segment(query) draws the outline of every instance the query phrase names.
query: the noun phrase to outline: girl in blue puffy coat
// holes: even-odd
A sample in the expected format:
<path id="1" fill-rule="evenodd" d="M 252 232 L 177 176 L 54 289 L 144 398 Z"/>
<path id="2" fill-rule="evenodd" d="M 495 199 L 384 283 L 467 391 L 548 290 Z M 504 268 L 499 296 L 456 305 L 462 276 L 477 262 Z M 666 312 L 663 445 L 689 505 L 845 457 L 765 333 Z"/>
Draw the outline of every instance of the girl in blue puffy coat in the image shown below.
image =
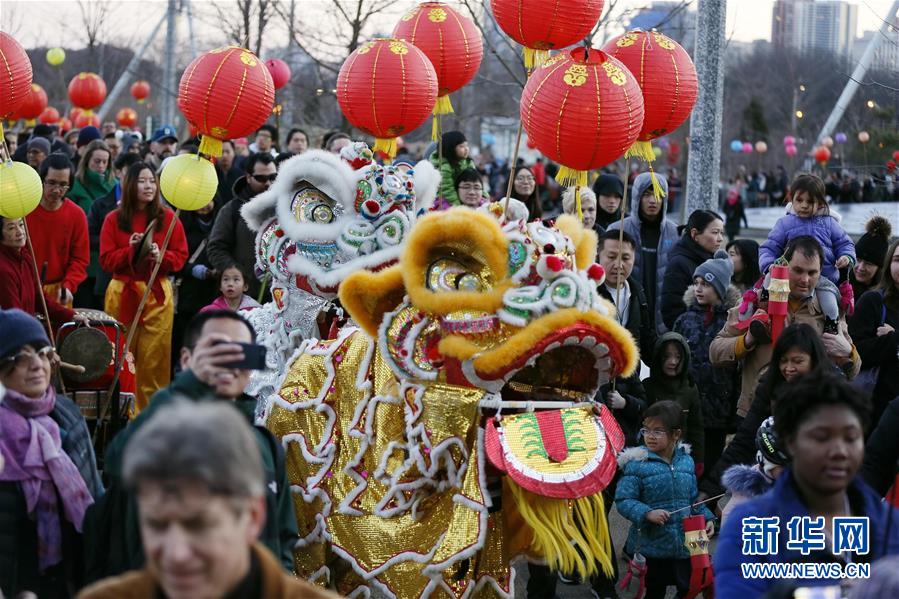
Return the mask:
<path id="1" fill-rule="evenodd" d="M 647 560 L 646 599 L 664 598 L 669 585 L 676 585 L 679 598 L 689 590 L 691 570 L 690 554 L 686 546 L 682 522 L 685 517 L 701 514 L 707 519 L 706 531 L 710 537 L 714 532 L 714 516 L 705 505 L 694 506 L 698 493 L 693 461 L 687 452 L 687 447 L 679 443 L 681 436 L 681 407 L 674 401 L 659 401 L 645 411 L 641 432 L 645 445 L 625 450 L 619 457 L 619 465 L 623 473 L 616 490 L 615 501 L 619 513 L 632 522 L 625 549 L 628 554 L 641 553 Z"/>

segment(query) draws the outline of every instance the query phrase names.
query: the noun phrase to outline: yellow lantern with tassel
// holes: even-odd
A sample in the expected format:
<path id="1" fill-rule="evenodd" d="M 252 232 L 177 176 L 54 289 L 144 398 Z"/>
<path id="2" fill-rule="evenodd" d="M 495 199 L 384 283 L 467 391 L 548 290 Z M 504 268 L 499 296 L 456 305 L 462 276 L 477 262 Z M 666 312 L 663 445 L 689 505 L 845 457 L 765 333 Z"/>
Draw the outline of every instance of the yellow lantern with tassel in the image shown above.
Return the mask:
<path id="1" fill-rule="evenodd" d="M 40 202 L 42 195 L 42 183 L 40 177 L 34 169 L 25 163 L 7 161 L 0 164 L 0 216 L 13 219 L 23 218 L 34 210 Z"/>
<path id="2" fill-rule="evenodd" d="M 190 154 L 185 154 L 174 157 L 167 162 L 162 172 L 160 180 L 160 188 L 165 199 L 173 206 L 182 210 L 193 211 L 207 205 L 214 197 L 218 184 L 218 180 L 214 165 L 208 160 L 198 155 Z"/>

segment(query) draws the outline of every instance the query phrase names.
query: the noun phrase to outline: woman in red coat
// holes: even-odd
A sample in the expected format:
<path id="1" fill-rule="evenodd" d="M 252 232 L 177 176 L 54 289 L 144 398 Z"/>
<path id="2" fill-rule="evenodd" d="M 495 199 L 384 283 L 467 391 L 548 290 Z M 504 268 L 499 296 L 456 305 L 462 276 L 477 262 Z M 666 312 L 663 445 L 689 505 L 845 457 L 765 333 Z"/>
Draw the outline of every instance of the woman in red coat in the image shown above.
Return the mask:
<path id="1" fill-rule="evenodd" d="M 18 308 L 34 316 L 42 314 L 38 293 L 42 293 L 34 274 L 31 255 L 26 246 L 26 233 L 23 219 L 13 219 L 0 217 L 0 230 L 3 234 L 0 238 L 0 309 Z M 55 331 L 63 323 L 73 320 L 76 313 L 45 295 L 48 311 Z"/>
<path id="2" fill-rule="evenodd" d="M 170 384 L 171 342 L 174 313 L 173 291 L 168 275 L 181 269 L 187 258 L 188 247 L 181 222 L 175 218 L 175 226 L 166 252 L 160 252 L 166 233 L 175 215 L 161 204 L 158 184 L 153 169 L 145 163 L 139 161 L 130 167 L 123 180 L 121 202 L 118 208 L 107 215 L 102 226 L 100 240 L 100 266 L 114 277 L 105 294 L 105 311 L 127 326 L 131 324 L 156 262 L 161 264 L 130 347 L 135 359 L 136 377 L 136 405 L 138 412 L 145 407 L 153 393 Z M 143 239 L 151 223 L 153 227 L 150 239 Z"/>

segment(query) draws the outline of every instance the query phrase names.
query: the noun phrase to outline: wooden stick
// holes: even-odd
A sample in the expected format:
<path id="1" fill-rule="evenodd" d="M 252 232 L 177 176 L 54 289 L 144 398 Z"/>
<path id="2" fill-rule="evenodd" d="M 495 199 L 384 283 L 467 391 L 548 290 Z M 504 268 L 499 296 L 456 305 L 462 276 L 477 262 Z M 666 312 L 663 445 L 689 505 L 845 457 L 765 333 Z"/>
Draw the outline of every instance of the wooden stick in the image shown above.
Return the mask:
<path id="1" fill-rule="evenodd" d="M 81 374 L 83 374 L 86 370 L 84 366 L 75 364 L 67 363 L 69 362 L 59 361 L 59 368 L 69 370 Z"/>
<path id="2" fill-rule="evenodd" d="M 166 234 L 156 262 L 152 271 L 144 292 L 128 330 L 125 343 L 121 352 L 120 359 L 116 361 L 114 377 L 107 391 L 105 403 L 102 407 L 93 437 L 93 441 L 95 444 L 100 430 L 100 425 L 105 419 L 112 401 L 112 396 L 119 381 L 121 369 L 127 355 L 145 306 L 152 291 L 152 287 L 157 277 L 166 251 L 180 214 L 181 209 L 177 208 L 173 216 Z"/>
<path id="3" fill-rule="evenodd" d="M 726 492 L 712 497 L 689 505 L 689 506 L 676 510 L 669 512 L 669 515 L 677 513 L 686 510 L 692 509 L 692 508 L 718 499 L 725 496 Z"/>
<path id="4" fill-rule="evenodd" d="M 621 268 L 621 258 L 625 218 L 628 198 L 629 184 L 629 174 L 630 158 L 625 158 L 625 171 L 623 180 L 624 186 L 622 201 L 620 208 L 621 213 L 621 217 L 619 225 L 618 250 L 616 261 L 616 265 L 619 275 L 616 285 L 616 309 L 620 312 Z M 612 380 L 612 390 L 615 391 L 617 378 Z M 640 248 L 634 248 L 635 254 Z"/>
<path id="5" fill-rule="evenodd" d="M 514 150 L 514 154 L 510 161 L 510 173 L 506 193 L 506 199 L 504 207 L 504 216 L 508 221 L 508 209 L 512 191 L 519 152 L 523 129 L 523 124 L 521 118 L 519 120 L 516 143 Z"/>

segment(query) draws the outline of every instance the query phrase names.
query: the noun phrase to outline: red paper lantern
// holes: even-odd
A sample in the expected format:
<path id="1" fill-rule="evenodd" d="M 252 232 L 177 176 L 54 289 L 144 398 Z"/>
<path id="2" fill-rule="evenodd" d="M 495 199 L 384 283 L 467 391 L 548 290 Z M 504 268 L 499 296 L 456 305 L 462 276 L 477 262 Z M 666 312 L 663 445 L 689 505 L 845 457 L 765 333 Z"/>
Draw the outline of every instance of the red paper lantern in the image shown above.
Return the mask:
<path id="1" fill-rule="evenodd" d="M 143 103 L 149 97 L 151 89 L 149 83 L 143 80 L 137 80 L 131 87 L 130 91 L 133 98 L 139 103 Z"/>
<path id="2" fill-rule="evenodd" d="M 77 121 L 79 116 L 85 112 L 82 108 L 77 107 L 73 107 L 69 113 L 69 118 L 73 123 Z"/>
<path id="3" fill-rule="evenodd" d="M 658 32 L 631 31 L 610 40 L 603 48 L 605 52 L 619 60 L 633 73 L 642 91 L 645 107 L 645 118 L 638 142 L 648 142 L 638 144 L 629 154 L 640 158 L 647 162 L 652 162 L 654 158 L 650 141 L 674 131 L 688 118 L 696 102 L 698 91 L 698 81 L 695 67 L 688 53 L 677 42 Z"/>
<path id="4" fill-rule="evenodd" d="M 537 67 L 548 58 L 550 50 L 566 48 L 583 40 L 597 23 L 603 10 L 604 0 L 571 0 L 551 2 L 544 0 L 491 0 L 493 16 L 501 29 L 514 40 L 525 47 L 525 66 L 529 69 Z"/>
<path id="5" fill-rule="evenodd" d="M 894 161 L 899 162 L 899 150 L 897 150 L 893 152 L 892 156 Z"/>
<path id="6" fill-rule="evenodd" d="M 0 63 L 3 67 L 0 77 L 0 121 L 8 119 L 17 112 L 19 108 L 30 94 L 33 77 L 32 66 L 25 50 L 14 38 L 5 32 L 0 31 Z"/>
<path id="7" fill-rule="evenodd" d="M 120 126 L 130 128 L 137 124 L 138 116 L 136 111 L 130 107 L 126 107 L 121 109 L 117 112 L 116 119 L 117 122 Z"/>
<path id="8" fill-rule="evenodd" d="M 24 102 L 20 105 L 17 113 L 17 117 L 29 120 L 37 119 L 47 106 L 48 101 L 46 92 L 39 84 L 32 83 L 30 91 Z"/>
<path id="9" fill-rule="evenodd" d="M 71 130 L 73 126 L 71 121 L 68 117 L 63 117 L 58 120 L 60 134 Z"/>
<path id="10" fill-rule="evenodd" d="M 74 126 L 79 129 L 89 126 L 100 127 L 100 120 L 97 114 L 96 114 L 91 111 L 82 111 L 74 120 Z"/>
<path id="11" fill-rule="evenodd" d="M 381 152 L 391 158 L 396 155 L 396 138 L 416 128 L 424 122 L 434 109 L 437 95 L 437 77 L 433 66 L 424 53 L 412 44 L 393 38 L 379 38 L 362 45 L 347 58 L 340 69 L 337 84 L 337 100 L 344 114 L 351 124 L 376 138 L 373 150 Z"/>
<path id="12" fill-rule="evenodd" d="M 814 156 L 816 161 L 822 164 L 827 163 L 831 157 L 831 151 L 825 146 L 820 146 L 815 149 Z"/>
<path id="13" fill-rule="evenodd" d="M 246 49 L 235 46 L 228 46 L 209 51 L 196 58 L 185 70 L 180 81 L 178 101 L 179 107 L 189 122 L 194 124 L 203 136 L 200 149 L 203 154 L 221 156 L 221 140 L 243 137 L 252 133 L 267 120 L 271 113 L 275 90 L 270 72 L 259 58 Z"/>
<path id="14" fill-rule="evenodd" d="M 624 154 L 635 142 L 643 125 L 644 103 L 637 80 L 622 63 L 602 51 L 590 49 L 586 57 L 584 49 L 578 48 L 554 56 L 532 74 L 522 93 L 520 111 L 523 128 L 536 146 L 547 157 L 563 166 L 556 179 L 561 185 L 586 185 L 587 171 L 609 164 Z"/>
<path id="15" fill-rule="evenodd" d="M 88 72 L 81 72 L 70 81 L 68 88 L 68 96 L 73 105 L 87 110 L 91 110 L 100 106 L 103 102 L 107 93 L 107 89 L 104 80 L 94 73 Z"/>
<path id="16" fill-rule="evenodd" d="M 265 63 L 271 75 L 274 87 L 277 90 L 283 88 L 289 81 L 291 74 L 290 68 L 285 61 L 278 59 L 269 59 L 265 61 Z"/>
<path id="17" fill-rule="evenodd" d="M 483 44 L 480 32 L 471 20 L 458 12 L 444 2 L 431 1 L 420 4 L 404 15 L 394 29 L 393 37 L 406 40 L 422 51 L 431 62 L 437 75 L 438 85 L 438 98 L 434 114 L 445 114 L 454 112 L 448 95 L 460 89 L 474 77 L 478 70 L 483 57 Z"/>
<path id="18" fill-rule="evenodd" d="M 56 108 L 52 107 L 46 107 L 41 113 L 38 118 L 39 121 L 44 124 L 57 124 L 60 120 L 60 113 Z"/>

